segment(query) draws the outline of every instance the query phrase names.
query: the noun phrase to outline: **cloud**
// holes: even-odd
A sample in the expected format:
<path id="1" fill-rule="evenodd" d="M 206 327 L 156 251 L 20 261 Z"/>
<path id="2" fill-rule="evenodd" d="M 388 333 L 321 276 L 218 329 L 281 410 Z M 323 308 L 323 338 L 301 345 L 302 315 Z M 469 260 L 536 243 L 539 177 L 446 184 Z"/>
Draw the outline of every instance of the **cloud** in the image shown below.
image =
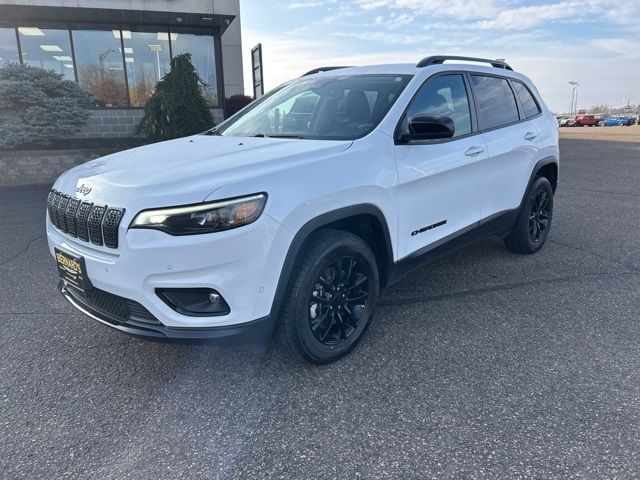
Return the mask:
<path id="1" fill-rule="evenodd" d="M 529 0 L 343 0 L 334 3 L 330 0 L 297 0 L 302 4 L 321 3 L 325 5 L 324 14 L 313 20 L 300 21 L 299 13 L 284 6 L 284 10 L 272 12 L 275 19 L 280 14 L 277 22 L 259 17 L 258 28 L 247 28 L 250 12 L 245 5 L 262 0 L 243 0 L 245 7 L 243 19 L 243 46 L 248 60 L 250 47 L 259 42 L 263 43 L 266 88 L 270 89 L 315 67 L 326 65 L 365 65 L 387 63 L 416 63 L 424 56 L 443 53 L 490 58 L 506 58 L 510 64 L 533 79 L 551 109 L 561 112 L 568 108 L 571 93 L 568 80 L 581 81 L 579 102 L 581 108 L 604 103 L 619 104 L 623 96 L 632 97 L 640 74 L 640 0 L 546 0 L 542 3 Z M 251 80 L 250 62 L 245 62 L 245 80 L 249 92 Z"/>
<path id="2" fill-rule="evenodd" d="M 491 18 L 497 13 L 498 7 L 495 0 L 430 0 L 426 1 L 416 0 L 394 0 L 393 7 L 408 9 L 416 13 L 431 15 L 437 15 L 437 17 L 453 17 L 461 19 L 486 18 Z"/>
<path id="3" fill-rule="evenodd" d="M 288 5 L 289 10 L 290 9 L 312 8 L 323 6 L 327 3 L 322 1 L 319 1 L 315 2 L 306 2 L 292 3 Z"/>
<path id="4" fill-rule="evenodd" d="M 389 20 L 385 24 L 387 28 L 392 29 L 396 29 L 402 27 L 411 23 L 414 21 L 414 16 L 409 14 L 403 13 L 401 14 L 392 14 Z"/>
<path id="5" fill-rule="evenodd" d="M 356 0 L 356 5 L 365 10 L 369 10 L 381 8 L 390 6 L 394 2 L 391 0 Z"/>
<path id="6" fill-rule="evenodd" d="M 373 41 L 393 45 L 404 45 L 424 43 L 433 41 L 434 37 L 423 34 L 415 34 L 411 33 L 403 34 L 392 33 L 383 31 L 377 32 L 336 32 L 332 34 L 337 37 L 350 38 L 361 40 L 369 42 Z"/>
<path id="7" fill-rule="evenodd" d="M 517 8 L 507 9 L 500 11 L 490 19 L 478 22 L 473 25 L 474 28 L 489 29 L 529 29 L 549 22 L 562 21 L 561 20 L 574 22 L 587 16 L 593 13 L 593 7 L 589 3 L 584 1 L 578 2 L 571 1 L 554 4 L 525 6 Z"/>

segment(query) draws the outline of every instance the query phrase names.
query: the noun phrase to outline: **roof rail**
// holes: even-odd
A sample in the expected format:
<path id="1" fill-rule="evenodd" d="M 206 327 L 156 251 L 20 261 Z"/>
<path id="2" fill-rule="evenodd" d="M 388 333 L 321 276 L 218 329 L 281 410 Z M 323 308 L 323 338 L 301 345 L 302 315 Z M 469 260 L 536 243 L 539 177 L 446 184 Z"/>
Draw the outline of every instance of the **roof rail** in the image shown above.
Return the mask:
<path id="1" fill-rule="evenodd" d="M 306 76 L 318 73 L 334 70 L 346 68 L 352 68 L 349 66 L 327 66 L 325 67 L 319 67 L 309 71 L 302 75 L 303 77 Z"/>
<path id="2" fill-rule="evenodd" d="M 500 60 L 495 60 L 471 57 L 459 56 L 440 55 L 436 56 L 431 56 L 423 58 L 416 66 L 418 69 L 432 65 L 441 64 L 448 60 L 470 61 L 491 64 L 491 66 L 508 70 L 513 70 L 512 67 L 505 62 Z"/>

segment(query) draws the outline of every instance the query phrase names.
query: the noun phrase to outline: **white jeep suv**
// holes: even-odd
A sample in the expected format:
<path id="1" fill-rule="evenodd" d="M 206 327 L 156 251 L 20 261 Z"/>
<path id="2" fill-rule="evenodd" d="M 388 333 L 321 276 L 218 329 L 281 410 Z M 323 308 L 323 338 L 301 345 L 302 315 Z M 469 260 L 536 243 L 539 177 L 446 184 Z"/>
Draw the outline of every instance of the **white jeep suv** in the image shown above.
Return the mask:
<path id="1" fill-rule="evenodd" d="M 529 79 L 501 61 L 456 57 L 427 57 L 415 65 L 321 68 L 276 88 L 209 132 L 113 154 L 73 168 L 57 179 L 48 198 L 47 236 L 50 250 L 59 266 L 61 292 L 75 307 L 97 320 L 123 332 L 164 340 L 195 342 L 228 339 L 270 338 L 273 331 L 301 359 L 316 363 L 331 362 L 352 350 L 372 321 L 379 290 L 398 279 L 410 269 L 487 235 L 502 235 L 510 251 L 532 254 L 542 247 L 549 232 L 558 173 L 559 152 L 556 122 Z"/>

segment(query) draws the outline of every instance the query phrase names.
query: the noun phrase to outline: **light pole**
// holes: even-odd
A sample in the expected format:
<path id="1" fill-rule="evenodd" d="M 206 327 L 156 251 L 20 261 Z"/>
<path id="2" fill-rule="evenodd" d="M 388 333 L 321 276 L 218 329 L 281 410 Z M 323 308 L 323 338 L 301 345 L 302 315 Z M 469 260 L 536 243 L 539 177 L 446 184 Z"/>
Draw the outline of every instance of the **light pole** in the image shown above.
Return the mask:
<path id="1" fill-rule="evenodd" d="M 161 78 L 161 67 L 159 55 L 162 50 L 162 46 L 161 45 L 151 44 L 152 45 L 148 45 L 149 49 L 156 54 L 157 68 L 157 80 L 158 82 Z"/>
<path id="2" fill-rule="evenodd" d="M 109 53 L 115 53 L 114 49 L 109 48 L 108 50 L 99 54 L 99 60 L 100 68 L 101 82 L 104 82 L 104 62 Z"/>
<path id="3" fill-rule="evenodd" d="M 630 104 L 631 100 L 635 99 L 635 97 L 628 97 L 627 100 L 625 112 L 631 112 L 631 106 Z"/>
<path id="4" fill-rule="evenodd" d="M 578 81 L 569 81 L 568 83 L 573 86 L 572 93 L 571 105 L 570 110 L 570 115 L 574 115 L 574 108 L 577 115 L 577 90 L 579 86 L 580 85 Z"/>

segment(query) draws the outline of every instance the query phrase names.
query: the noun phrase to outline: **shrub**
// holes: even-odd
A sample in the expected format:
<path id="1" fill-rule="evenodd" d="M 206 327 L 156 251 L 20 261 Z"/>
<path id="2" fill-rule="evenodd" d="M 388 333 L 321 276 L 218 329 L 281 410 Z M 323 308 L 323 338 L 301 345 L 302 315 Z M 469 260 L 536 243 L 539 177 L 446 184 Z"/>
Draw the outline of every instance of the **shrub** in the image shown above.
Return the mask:
<path id="1" fill-rule="evenodd" d="M 0 138 L 0 148 L 9 148 L 26 144 L 48 145 L 55 139 L 71 136 L 79 131 L 86 124 L 89 117 L 88 109 L 92 106 L 91 96 L 72 81 L 65 80 L 63 76 L 53 71 L 25 65 L 9 63 L 0 68 Z"/>
<path id="2" fill-rule="evenodd" d="M 174 57 L 171 63 L 171 71 L 157 83 L 155 91 L 146 104 L 144 116 L 136 129 L 136 133 L 155 141 L 178 138 L 201 132 L 213 126 L 213 120 L 209 109 L 203 95 L 207 85 L 201 80 L 192 63 L 190 54 L 186 53 Z"/>
<path id="3" fill-rule="evenodd" d="M 240 94 L 236 94 L 225 99 L 225 113 L 227 117 L 229 117 L 236 113 L 253 101 L 252 97 Z"/>

